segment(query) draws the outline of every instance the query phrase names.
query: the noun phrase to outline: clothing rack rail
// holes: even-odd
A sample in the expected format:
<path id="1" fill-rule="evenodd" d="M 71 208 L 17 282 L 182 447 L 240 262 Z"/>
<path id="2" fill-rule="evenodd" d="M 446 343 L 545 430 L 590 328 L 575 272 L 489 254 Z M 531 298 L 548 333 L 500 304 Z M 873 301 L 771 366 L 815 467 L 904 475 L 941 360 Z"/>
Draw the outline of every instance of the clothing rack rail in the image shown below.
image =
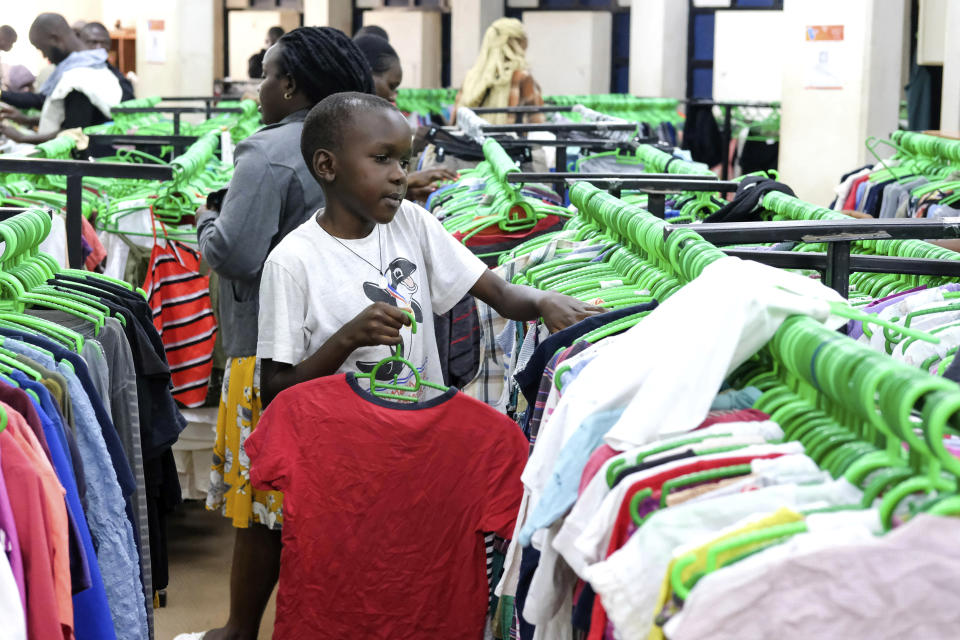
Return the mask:
<path id="1" fill-rule="evenodd" d="M 647 210 L 656 217 L 663 219 L 665 215 L 666 195 L 688 191 L 707 192 L 735 192 L 738 186 L 738 182 L 718 180 L 715 175 L 685 175 L 681 177 L 677 174 L 623 174 L 603 173 L 591 174 L 559 172 L 555 173 L 517 173 L 507 176 L 506 181 L 510 183 L 541 182 L 561 184 L 564 189 L 577 182 L 589 182 L 603 188 L 616 197 L 620 196 L 623 189 L 635 190 L 648 194 Z"/>
<path id="2" fill-rule="evenodd" d="M 160 113 L 171 114 L 173 117 L 173 135 L 180 135 L 180 125 L 182 113 L 205 113 L 208 119 L 213 114 L 234 113 L 241 114 L 245 111 L 239 107 L 213 107 L 208 104 L 206 107 L 172 106 L 164 106 L 158 105 L 147 107 L 123 107 L 119 106 L 112 109 L 112 113 L 123 113 L 127 114 L 142 113 Z"/>
<path id="3" fill-rule="evenodd" d="M 189 146 L 198 140 L 199 136 L 177 135 L 147 135 L 125 134 L 92 134 L 88 136 L 91 145 L 99 145 L 110 146 L 119 145 L 140 147 L 149 146 L 173 146 L 173 157 L 182 155 Z"/>
<path id="4" fill-rule="evenodd" d="M 169 165 L 109 163 L 67 160 L 24 158 L 8 158 L 0 157 L 0 174 L 62 175 L 66 177 L 66 222 L 68 261 L 71 268 L 82 268 L 81 224 L 82 212 L 82 182 L 85 177 L 136 179 L 145 180 L 168 180 L 173 177 L 174 169 Z"/>
<path id="5" fill-rule="evenodd" d="M 721 150 L 727 150 L 732 136 L 732 118 L 731 113 L 733 108 L 745 108 L 749 107 L 762 108 L 779 108 L 781 104 L 774 102 L 732 102 L 716 101 L 704 99 L 689 99 L 684 101 L 689 106 L 719 106 L 723 111 L 723 123 L 721 129 Z M 721 172 L 721 178 L 725 180 L 729 177 L 728 160 L 725 152 Z"/>
<path id="6" fill-rule="evenodd" d="M 639 124 L 626 122 L 542 123 L 528 123 L 504 125 L 493 125 L 487 123 L 477 116 L 477 111 L 461 106 L 458 112 L 458 126 L 447 129 L 460 131 L 481 144 L 487 138 L 494 138 L 503 145 L 517 146 L 536 145 L 557 147 L 556 167 L 566 167 L 569 147 L 594 148 L 598 145 L 605 149 L 618 148 L 633 151 L 642 143 L 652 141 L 635 137 L 628 141 L 608 137 L 610 133 L 621 131 L 636 132 Z M 536 140 L 509 138 L 506 134 L 544 132 L 556 134 L 556 140 Z M 546 106 L 542 107 L 508 107 L 504 109 L 523 109 L 515 113 L 535 113 L 535 109 L 573 110 L 573 106 L 560 108 Z M 598 137 L 584 140 L 570 139 L 566 135 L 573 132 L 592 133 Z M 500 112 L 500 109 L 491 108 L 485 113 Z"/>
<path id="7" fill-rule="evenodd" d="M 710 223 L 695 225 L 668 225 L 664 230 L 664 239 L 677 231 L 693 229 L 703 238 L 715 245 L 722 245 L 793 241 L 808 243 L 827 243 L 827 253 L 779 252 L 745 249 L 727 250 L 728 255 L 747 257 L 776 267 L 789 268 L 819 269 L 824 273 L 824 282 L 846 298 L 849 294 L 849 278 L 852 271 L 960 277 L 960 261 L 882 256 L 851 255 L 851 243 L 866 240 L 921 239 L 960 238 L 960 226 L 949 220 L 923 219 L 894 219 L 890 220 L 830 220 Z"/>

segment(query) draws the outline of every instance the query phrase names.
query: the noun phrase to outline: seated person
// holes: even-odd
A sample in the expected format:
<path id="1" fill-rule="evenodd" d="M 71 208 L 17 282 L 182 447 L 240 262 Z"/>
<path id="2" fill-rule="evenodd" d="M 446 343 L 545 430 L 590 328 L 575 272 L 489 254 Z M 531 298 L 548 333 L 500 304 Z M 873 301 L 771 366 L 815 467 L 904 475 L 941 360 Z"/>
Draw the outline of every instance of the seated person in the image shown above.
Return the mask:
<path id="1" fill-rule="evenodd" d="M 26 133 L 5 124 L 0 130 L 6 137 L 17 142 L 37 144 L 52 139 L 62 130 L 99 124 L 110 120 L 110 110 L 122 100 L 122 88 L 114 75 L 106 66 L 106 51 L 101 49 L 89 50 L 60 14 L 45 13 L 39 16 L 30 27 L 29 40 L 57 67 L 38 92 L 45 96 L 39 118 L 29 118 L 13 108 L 2 108 L 0 115 L 25 125 L 37 127 L 37 133 Z"/>

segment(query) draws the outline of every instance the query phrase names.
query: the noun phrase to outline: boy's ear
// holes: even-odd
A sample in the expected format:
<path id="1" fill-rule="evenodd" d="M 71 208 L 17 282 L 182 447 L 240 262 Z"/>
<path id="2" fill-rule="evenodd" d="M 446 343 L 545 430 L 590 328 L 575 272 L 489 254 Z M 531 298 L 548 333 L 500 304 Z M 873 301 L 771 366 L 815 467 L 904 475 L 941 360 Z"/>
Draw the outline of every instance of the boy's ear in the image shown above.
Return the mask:
<path id="1" fill-rule="evenodd" d="M 323 183 L 329 183 L 334 181 L 336 176 L 336 157 L 330 150 L 320 148 L 315 151 L 312 160 L 312 167 L 314 175 Z"/>

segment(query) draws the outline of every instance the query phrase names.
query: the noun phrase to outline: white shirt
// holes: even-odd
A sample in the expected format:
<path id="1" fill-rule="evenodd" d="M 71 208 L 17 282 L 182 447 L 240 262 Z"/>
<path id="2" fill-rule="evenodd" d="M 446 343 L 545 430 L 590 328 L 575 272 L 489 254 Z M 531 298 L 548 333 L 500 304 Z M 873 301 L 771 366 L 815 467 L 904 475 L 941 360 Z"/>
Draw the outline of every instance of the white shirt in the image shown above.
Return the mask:
<path id="1" fill-rule="evenodd" d="M 440 223 L 422 208 L 404 200 L 392 222 L 378 226 L 365 238 L 353 240 L 335 238 L 322 229 L 314 216 L 285 237 L 266 259 L 261 282 L 257 354 L 259 358 L 290 364 L 298 364 L 313 354 L 337 331 L 375 301 L 382 301 L 413 312 L 417 321 L 417 334 L 405 326 L 401 331 L 404 357 L 414 363 L 425 379 L 434 382 L 443 382 L 434 332 L 433 313 L 446 313 L 471 289 L 486 269 L 485 265 L 444 229 Z M 344 362 L 337 373 L 366 371 L 394 351 L 386 345 L 358 348 Z M 411 374 L 406 369 L 399 378 L 402 384 Z"/>
<path id="2" fill-rule="evenodd" d="M 26 625 L 24 613 L 24 606 L 21 600 L 19 590 L 5 551 L 6 541 L 4 533 L 0 530 L 0 618 L 3 622 L 0 626 L 0 640 L 26 640 Z"/>
<path id="3" fill-rule="evenodd" d="M 921 513 L 893 531 L 877 538 L 873 534 L 880 527 L 875 510 L 816 514 L 806 517 L 808 532 L 704 576 L 690 593 L 681 612 L 663 627 L 672 640 L 710 639 L 776 638 L 784 640 L 815 638 L 841 638 L 853 640 L 890 640 L 904 638 L 943 640 L 956 638 L 960 612 L 956 604 L 960 581 L 960 553 L 955 542 L 960 534 L 960 520 Z"/>
<path id="4" fill-rule="evenodd" d="M 610 620 L 618 631 L 618 638 L 625 640 L 646 638 L 653 623 L 660 588 L 674 551 L 677 547 L 712 532 L 718 531 L 753 513 L 772 512 L 781 507 L 796 509 L 812 504 L 843 505 L 858 503 L 863 493 L 845 480 L 841 479 L 824 484 L 808 486 L 782 485 L 695 503 L 686 503 L 653 513 L 627 542 L 624 546 L 606 559 L 587 568 L 586 577 L 602 601 Z"/>
<path id="5" fill-rule="evenodd" d="M 615 349 L 606 349 L 590 362 L 561 400 L 550 429 L 559 429 L 562 446 L 589 415 L 626 406 L 623 415 L 605 436 L 605 442 L 614 449 L 625 450 L 659 439 L 665 431 L 690 431 L 702 422 L 726 375 L 759 350 L 791 314 L 809 315 L 833 329 L 842 325 L 846 320 L 830 316 L 829 302 L 845 302 L 836 292 L 809 278 L 756 263 L 727 257 L 708 265 L 701 274 L 655 309 L 649 316 L 618 338 Z M 712 311 L 709 330 L 703 330 L 704 314 Z M 683 340 L 664 340 L 666 335 L 683 336 Z M 539 473 L 549 473 L 549 469 L 540 466 Z"/>

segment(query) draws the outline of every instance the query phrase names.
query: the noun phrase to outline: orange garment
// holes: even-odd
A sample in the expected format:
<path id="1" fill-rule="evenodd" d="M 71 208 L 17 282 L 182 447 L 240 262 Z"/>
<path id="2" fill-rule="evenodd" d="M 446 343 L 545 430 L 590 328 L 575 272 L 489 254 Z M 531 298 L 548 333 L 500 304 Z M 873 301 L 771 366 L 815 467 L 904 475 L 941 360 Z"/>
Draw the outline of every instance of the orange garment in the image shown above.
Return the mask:
<path id="1" fill-rule="evenodd" d="M 23 417 L 8 405 L 0 403 L 8 418 L 7 431 L 11 433 L 38 473 L 41 480 L 44 518 L 47 531 L 47 540 L 51 560 L 58 617 L 62 630 L 64 640 L 71 640 L 73 636 L 73 610 L 71 577 L 69 561 L 69 526 L 65 500 L 66 491 L 60 483 L 50 462 L 46 457 L 37 438 Z"/>

